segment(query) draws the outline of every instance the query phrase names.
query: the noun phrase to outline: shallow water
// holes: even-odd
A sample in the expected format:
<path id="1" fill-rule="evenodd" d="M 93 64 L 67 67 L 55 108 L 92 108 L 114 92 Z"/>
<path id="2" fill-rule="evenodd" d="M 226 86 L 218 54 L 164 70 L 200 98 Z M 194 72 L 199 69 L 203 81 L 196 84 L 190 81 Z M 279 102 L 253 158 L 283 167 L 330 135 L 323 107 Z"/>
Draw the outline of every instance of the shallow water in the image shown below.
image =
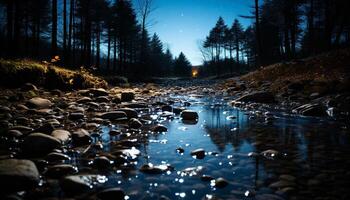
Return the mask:
<path id="1" fill-rule="evenodd" d="M 106 173 L 108 180 L 104 187 L 121 187 L 128 195 L 127 199 L 156 199 L 163 195 L 171 199 L 212 199 L 216 197 L 226 199 L 348 199 L 350 195 L 345 186 L 350 183 L 350 175 L 348 171 L 350 164 L 350 137 L 349 132 L 343 124 L 331 120 L 308 118 L 286 115 L 282 113 L 265 113 L 265 111 L 253 112 L 228 106 L 227 102 L 219 98 L 179 97 L 188 100 L 192 105 L 188 108 L 199 112 L 199 122 L 190 124 L 182 122 L 178 115 L 168 118 L 161 118 L 156 110 L 151 111 L 152 117 L 157 118 L 157 122 L 169 127 L 167 133 L 149 133 L 138 139 L 137 149 L 141 150 L 141 155 L 134 162 L 135 166 L 123 168 Z M 109 136 L 109 129 L 120 129 L 120 124 L 112 127 L 103 126 L 101 140 L 104 145 L 104 152 L 113 151 L 114 142 L 119 138 Z M 146 162 L 155 165 L 170 164 L 174 169 L 160 174 L 145 174 L 139 170 Z M 216 188 L 213 181 L 201 181 L 201 175 L 208 175 L 216 179 L 223 176 L 229 183 L 225 188 Z M 189 152 L 202 147 L 206 152 L 204 159 L 197 159 L 191 156 Z M 181 154 L 175 150 L 180 147 L 185 151 Z M 197 168 L 194 170 L 184 170 L 193 167 Z M 140 115 L 150 115 L 144 112 Z M 268 115 L 269 120 L 265 120 Z"/>

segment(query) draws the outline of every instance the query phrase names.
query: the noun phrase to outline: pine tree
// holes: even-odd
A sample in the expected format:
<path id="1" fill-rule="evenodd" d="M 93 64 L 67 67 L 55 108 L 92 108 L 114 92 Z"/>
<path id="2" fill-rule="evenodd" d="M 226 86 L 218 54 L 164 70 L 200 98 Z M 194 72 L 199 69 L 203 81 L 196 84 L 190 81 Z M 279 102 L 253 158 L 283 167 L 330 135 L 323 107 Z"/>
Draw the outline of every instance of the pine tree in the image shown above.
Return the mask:
<path id="1" fill-rule="evenodd" d="M 182 51 L 176 59 L 175 59 L 174 63 L 175 75 L 178 76 L 183 77 L 187 77 L 191 76 L 191 71 L 192 67 L 191 64 L 186 57 Z"/>

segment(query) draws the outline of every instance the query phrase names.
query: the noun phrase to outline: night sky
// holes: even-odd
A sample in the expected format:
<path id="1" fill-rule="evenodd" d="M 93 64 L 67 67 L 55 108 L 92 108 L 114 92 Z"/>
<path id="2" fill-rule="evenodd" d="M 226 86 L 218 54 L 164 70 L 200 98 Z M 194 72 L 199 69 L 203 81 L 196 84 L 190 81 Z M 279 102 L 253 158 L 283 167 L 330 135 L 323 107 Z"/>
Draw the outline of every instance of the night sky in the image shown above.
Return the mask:
<path id="1" fill-rule="evenodd" d="M 202 58 L 198 48 L 198 40 L 204 40 L 211 28 L 213 28 L 219 16 L 222 16 L 227 24 L 231 26 L 234 19 L 238 18 L 244 26 L 250 25 L 251 21 L 250 19 L 239 18 L 239 15 L 250 15 L 252 0 L 154 0 L 154 4 L 155 10 L 150 17 L 152 24 L 149 28 L 151 35 L 155 32 L 159 35 L 165 46 L 170 48 L 174 55 L 178 55 L 182 50 L 193 65 L 198 65 L 202 63 Z M 136 6 L 137 0 L 133 0 Z"/>

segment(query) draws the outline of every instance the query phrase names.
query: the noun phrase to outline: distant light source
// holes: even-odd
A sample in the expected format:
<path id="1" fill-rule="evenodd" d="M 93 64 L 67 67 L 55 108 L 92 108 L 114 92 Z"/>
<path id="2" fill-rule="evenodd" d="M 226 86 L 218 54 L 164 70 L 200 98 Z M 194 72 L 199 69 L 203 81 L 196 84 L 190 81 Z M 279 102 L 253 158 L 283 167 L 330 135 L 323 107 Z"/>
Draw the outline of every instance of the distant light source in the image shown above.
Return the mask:
<path id="1" fill-rule="evenodd" d="M 192 77 L 195 78 L 198 76 L 198 69 L 197 68 L 193 68 L 192 71 Z"/>

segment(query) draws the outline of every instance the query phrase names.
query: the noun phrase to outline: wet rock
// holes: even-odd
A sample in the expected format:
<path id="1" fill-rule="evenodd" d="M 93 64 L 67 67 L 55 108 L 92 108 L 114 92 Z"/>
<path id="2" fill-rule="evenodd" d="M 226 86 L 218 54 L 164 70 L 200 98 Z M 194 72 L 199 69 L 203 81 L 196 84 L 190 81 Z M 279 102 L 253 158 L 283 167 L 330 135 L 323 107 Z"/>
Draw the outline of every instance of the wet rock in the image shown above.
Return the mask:
<path id="1" fill-rule="evenodd" d="M 124 119 L 128 116 L 127 115 L 125 112 L 121 111 L 113 111 L 109 112 L 103 113 L 99 116 L 103 119 L 116 120 Z"/>
<path id="2" fill-rule="evenodd" d="M 128 108 L 146 108 L 149 106 L 145 103 L 141 103 L 140 102 L 136 103 L 123 103 L 122 106 Z"/>
<path id="3" fill-rule="evenodd" d="M 80 120 L 85 118 L 85 115 L 82 113 L 77 112 L 75 113 L 70 113 L 68 117 L 69 119 L 75 121 L 76 120 Z"/>
<path id="4" fill-rule="evenodd" d="M 78 129 L 77 131 L 73 132 L 72 137 L 73 143 L 75 146 L 79 146 L 88 145 L 91 143 L 91 138 L 89 132 L 84 129 Z"/>
<path id="5" fill-rule="evenodd" d="M 34 90 L 32 91 L 37 91 L 38 89 L 34 84 L 30 83 L 25 83 L 21 88 L 22 91 L 29 91 Z"/>
<path id="6" fill-rule="evenodd" d="M 191 152 L 191 156 L 195 157 L 197 159 L 203 159 L 205 156 L 205 150 L 203 149 L 197 149 L 192 151 Z"/>
<path id="7" fill-rule="evenodd" d="M 128 119 L 134 118 L 138 118 L 138 112 L 135 110 L 131 108 L 121 108 L 116 111 L 120 111 L 126 113 Z"/>
<path id="8" fill-rule="evenodd" d="M 129 127 L 133 129 L 138 129 L 142 127 L 144 125 L 137 119 L 133 118 L 129 120 Z"/>
<path id="9" fill-rule="evenodd" d="M 23 134 L 21 131 L 17 130 L 8 130 L 6 134 L 7 137 L 14 138 L 18 138 L 24 135 Z"/>
<path id="10" fill-rule="evenodd" d="M 260 195 L 256 195 L 255 198 L 257 200 L 283 200 L 285 199 L 277 195 L 271 194 L 258 194 Z"/>
<path id="11" fill-rule="evenodd" d="M 201 178 L 202 181 L 208 182 L 213 180 L 215 179 L 211 176 L 207 175 L 202 175 Z"/>
<path id="12" fill-rule="evenodd" d="M 181 118 L 184 120 L 194 121 L 198 119 L 198 117 L 199 117 L 197 112 L 190 110 L 185 110 L 181 112 Z"/>
<path id="13" fill-rule="evenodd" d="M 25 155 L 31 156 L 35 156 L 46 155 L 52 151 L 54 149 L 61 147 L 62 144 L 61 141 L 49 135 L 48 135 L 41 133 L 32 133 L 25 138 L 21 146 L 22 153 Z"/>
<path id="14" fill-rule="evenodd" d="M 52 136 L 57 139 L 61 141 L 64 145 L 65 144 L 69 142 L 71 138 L 71 136 L 70 132 L 69 132 L 65 130 L 55 130 L 51 133 L 51 137 Z"/>
<path id="15" fill-rule="evenodd" d="M 324 106 L 320 104 L 306 104 L 301 106 L 300 106 L 294 109 L 293 108 L 293 112 L 306 116 L 311 116 L 318 117 L 327 116 L 327 112 L 325 106 Z"/>
<path id="16" fill-rule="evenodd" d="M 102 200 L 124 200 L 125 196 L 125 195 L 124 191 L 120 188 L 111 188 L 103 190 L 98 193 L 97 192 L 97 197 Z"/>
<path id="17" fill-rule="evenodd" d="M 101 103 L 106 103 L 110 102 L 110 100 L 108 96 L 101 96 L 96 98 L 96 102 Z"/>
<path id="18" fill-rule="evenodd" d="M 83 97 L 79 99 L 78 98 L 77 103 L 84 104 L 92 101 L 93 100 L 89 97 Z"/>
<path id="19" fill-rule="evenodd" d="M 275 159 L 279 156 L 279 152 L 275 150 L 271 149 L 270 150 L 266 150 L 260 153 L 260 155 L 266 158 L 266 159 L 270 159 L 271 160 Z"/>
<path id="20" fill-rule="evenodd" d="M 163 125 L 159 124 L 157 125 L 155 125 L 152 129 L 153 132 L 167 132 L 168 129 L 166 129 L 168 128 Z"/>
<path id="21" fill-rule="evenodd" d="M 181 107 L 173 107 L 173 113 L 177 114 L 181 114 L 182 111 L 187 110 L 185 108 Z"/>
<path id="22" fill-rule="evenodd" d="M 91 94 L 96 97 L 103 96 L 108 96 L 109 94 L 106 90 L 102 88 L 97 88 L 99 89 L 91 89 L 87 92 L 90 94 Z"/>
<path id="23" fill-rule="evenodd" d="M 4 193 L 8 192 L 12 192 L 35 188 L 39 182 L 39 173 L 37 168 L 33 162 L 29 160 L 8 159 L 6 160 L 0 160 L 0 188 Z"/>
<path id="24" fill-rule="evenodd" d="M 70 160 L 70 157 L 68 155 L 61 153 L 55 152 L 51 152 L 53 153 L 49 153 L 46 157 L 46 160 L 50 162 L 60 162 Z"/>
<path id="25" fill-rule="evenodd" d="M 267 92 L 255 92 L 245 95 L 242 96 L 234 100 L 236 102 L 247 102 L 264 103 L 274 103 L 275 101 L 275 97 L 271 94 L 273 93 Z"/>
<path id="26" fill-rule="evenodd" d="M 227 186 L 228 184 L 229 186 L 229 182 L 225 179 L 220 177 L 220 178 L 213 180 L 211 181 L 215 184 L 212 184 L 217 188 L 223 188 Z"/>
<path id="27" fill-rule="evenodd" d="M 90 191 L 93 189 L 96 184 L 102 184 L 108 180 L 105 176 L 97 175 L 70 175 L 72 176 L 67 176 L 62 179 L 61 178 L 60 185 L 63 191 L 70 195 L 79 194 Z"/>
<path id="28" fill-rule="evenodd" d="M 57 179 L 67 175 L 77 173 L 77 171 L 78 171 L 76 167 L 69 164 L 60 164 L 58 165 L 50 166 L 44 173 L 47 177 L 55 179 Z"/>
<path id="29" fill-rule="evenodd" d="M 141 172 L 148 174 L 161 174 L 167 171 L 172 169 L 170 165 L 158 165 L 154 166 L 153 164 L 147 164 L 143 165 L 140 169 Z"/>
<path id="30" fill-rule="evenodd" d="M 108 158 L 104 156 L 100 156 L 100 157 L 95 158 L 93 162 L 93 165 L 98 169 L 102 169 L 100 170 L 107 169 L 110 167 L 111 163 L 111 162 Z"/>
<path id="31" fill-rule="evenodd" d="M 270 188 L 279 189 L 287 187 L 295 186 L 296 184 L 293 182 L 288 181 L 284 180 L 280 180 L 280 181 L 275 182 L 269 185 Z"/>
<path id="32" fill-rule="evenodd" d="M 177 147 L 179 148 L 176 148 L 176 152 L 180 154 L 183 154 L 185 150 L 181 147 Z"/>
<path id="33" fill-rule="evenodd" d="M 134 94 L 133 92 L 123 92 L 121 95 L 121 101 L 124 102 L 132 101 L 133 100 L 135 95 Z"/>
<path id="34" fill-rule="evenodd" d="M 53 124 L 49 123 L 47 123 L 43 125 L 33 131 L 34 132 L 44 133 L 49 135 L 50 134 L 54 131 L 55 128 Z"/>
<path id="35" fill-rule="evenodd" d="M 164 111 L 170 112 L 173 112 L 173 107 L 169 105 L 165 105 L 164 106 L 163 105 L 161 109 L 164 113 Z"/>
<path id="36" fill-rule="evenodd" d="M 27 105 L 28 107 L 33 108 L 42 109 L 49 108 L 53 105 L 51 101 L 50 100 L 38 97 L 34 97 L 36 98 L 33 98 L 28 101 L 27 100 Z"/>
<path id="37" fill-rule="evenodd" d="M 64 94 L 61 90 L 57 89 L 53 89 L 55 90 L 51 90 L 50 92 L 52 95 L 59 96 L 60 97 L 64 95 Z"/>

